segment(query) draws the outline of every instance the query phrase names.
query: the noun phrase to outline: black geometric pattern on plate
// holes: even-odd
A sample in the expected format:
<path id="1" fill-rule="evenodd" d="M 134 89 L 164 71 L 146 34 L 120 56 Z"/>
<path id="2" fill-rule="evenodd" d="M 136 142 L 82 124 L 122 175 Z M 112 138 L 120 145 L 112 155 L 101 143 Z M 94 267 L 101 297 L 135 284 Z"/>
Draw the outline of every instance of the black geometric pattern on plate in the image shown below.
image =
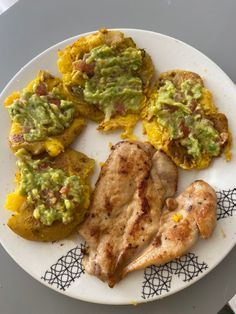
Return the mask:
<path id="1" fill-rule="evenodd" d="M 236 188 L 233 189 L 216 191 L 217 197 L 217 220 L 226 218 L 232 216 L 233 216 L 234 211 L 236 211 Z"/>
<path id="2" fill-rule="evenodd" d="M 164 265 L 160 266 L 156 266 L 152 265 L 153 266 L 147 267 L 144 271 L 144 279 L 142 289 L 142 298 L 145 299 L 160 295 L 164 292 L 170 291 L 172 278 L 174 274 L 181 278 L 185 283 L 190 281 L 208 268 L 208 265 L 204 262 L 199 262 L 198 257 L 193 253 L 189 253 Z"/>
<path id="3" fill-rule="evenodd" d="M 58 259 L 58 261 L 49 268 L 41 278 L 50 285 L 54 285 L 61 290 L 65 291 L 71 284 L 73 282 L 77 279 L 84 273 L 84 269 L 82 263 L 83 253 L 85 248 L 85 244 L 81 243 L 80 246 L 76 246 L 76 247 L 68 251 L 65 255 Z"/>
<path id="4" fill-rule="evenodd" d="M 147 299 L 157 295 L 161 295 L 164 291 L 168 292 L 171 287 L 171 283 L 173 275 L 176 275 L 181 278 L 185 283 L 196 277 L 209 267 L 205 262 L 200 263 L 194 253 L 189 253 L 180 258 L 161 266 L 150 266 L 144 270 L 144 280 L 142 290 L 142 298 Z M 72 282 L 79 278 L 85 272 L 82 263 L 83 253 L 85 249 L 85 244 L 81 244 L 77 246 L 69 251 L 65 255 L 58 259 L 58 261 L 50 267 L 41 278 L 50 285 L 54 285 L 59 289 L 64 290 L 70 286 Z M 217 191 L 217 220 L 229 217 L 233 215 L 234 211 L 236 211 L 236 188 Z"/>

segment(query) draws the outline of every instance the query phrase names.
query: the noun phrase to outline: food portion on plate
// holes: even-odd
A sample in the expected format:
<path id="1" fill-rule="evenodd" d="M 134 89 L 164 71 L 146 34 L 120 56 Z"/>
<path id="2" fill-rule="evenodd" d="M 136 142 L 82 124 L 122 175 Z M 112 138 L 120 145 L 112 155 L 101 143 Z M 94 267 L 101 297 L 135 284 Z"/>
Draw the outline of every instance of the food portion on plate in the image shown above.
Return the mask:
<path id="1" fill-rule="evenodd" d="M 85 269 L 88 273 L 96 276 L 102 280 L 108 283 L 110 287 L 114 286 L 116 282 L 120 280 L 122 269 L 136 256 L 145 248 L 157 232 L 161 215 L 161 211 L 165 198 L 173 196 L 176 190 L 178 177 L 177 168 L 171 160 L 164 153 L 158 152 L 148 143 L 134 142 L 125 141 L 118 143 L 112 147 L 112 152 L 101 170 L 92 198 L 89 215 L 83 224 L 79 227 L 79 232 L 86 241 L 89 247 L 87 254 L 84 258 L 84 265 Z"/>
<path id="2" fill-rule="evenodd" d="M 76 103 L 81 114 L 90 119 L 100 122 L 98 130 L 105 132 L 112 129 L 123 128 L 125 132 L 123 136 L 129 136 L 133 127 L 139 119 L 139 115 L 141 110 L 147 102 L 147 97 L 150 92 L 154 78 L 154 68 L 150 57 L 144 49 L 138 48 L 132 38 L 126 37 L 121 31 L 110 31 L 103 29 L 95 33 L 80 38 L 75 42 L 59 52 L 59 57 L 58 64 L 59 70 L 63 75 L 63 83 L 69 97 Z"/>
<path id="3" fill-rule="evenodd" d="M 149 143 L 133 142 L 126 141 L 116 144 L 102 169 L 93 194 L 88 218 L 79 228 L 79 233 L 86 241 L 88 248 L 84 258 L 84 267 L 89 274 L 94 275 L 112 287 L 129 272 L 154 264 L 161 265 L 185 254 L 194 244 L 197 240 L 199 235 L 203 238 L 208 238 L 212 233 L 216 223 L 216 193 L 205 181 L 196 181 L 175 199 L 171 198 L 175 193 L 177 188 L 178 175 L 176 166 L 167 155 L 160 151 L 156 151 Z M 165 200 L 168 205 L 164 206 Z"/>
<path id="4" fill-rule="evenodd" d="M 75 138 L 81 131 L 85 125 L 85 120 L 80 115 L 74 103 L 68 99 L 63 90 L 62 81 L 45 71 L 40 71 L 35 79 L 21 92 L 15 92 L 6 98 L 4 103 L 8 110 L 12 123 L 9 138 L 10 147 L 14 152 L 23 147 L 33 154 L 36 155 L 46 151 L 52 156 L 56 156 L 65 149 L 68 145 L 72 143 Z"/>
<path id="5" fill-rule="evenodd" d="M 53 241 L 65 238 L 75 231 L 77 227 L 83 220 L 90 204 L 91 187 L 89 182 L 89 178 L 93 170 L 94 164 L 94 160 L 89 158 L 85 155 L 69 148 L 55 158 L 51 158 L 47 156 L 40 156 L 32 157 L 23 147 L 17 151 L 16 155 L 18 159 L 17 163 L 16 184 L 16 190 L 7 196 L 5 207 L 15 213 L 8 220 L 8 225 L 15 233 L 28 240 L 41 241 Z"/>
<path id="6" fill-rule="evenodd" d="M 161 74 L 157 80 L 151 58 L 145 50 L 137 47 L 133 39 L 120 32 L 103 29 L 95 33 L 84 36 L 58 52 L 58 67 L 63 79 L 55 77 L 46 71 L 40 71 L 37 77 L 21 92 L 15 92 L 7 97 L 4 104 L 8 111 L 12 122 L 9 138 L 10 147 L 17 157 L 16 190 L 7 196 L 5 207 L 13 213 L 8 222 L 10 229 L 18 235 L 29 240 L 46 242 L 59 240 L 67 237 L 77 231 L 86 241 L 87 247 L 84 253 L 83 264 L 86 272 L 97 277 L 112 287 L 130 272 L 152 265 L 162 265 L 187 253 L 200 237 L 206 239 L 210 237 L 216 225 L 216 194 L 213 188 L 202 180 L 195 181 L 175 198 L 178 182 L 178 167 L 185 169 L 200 169 L 208 167 L 212 159 L 224 153 L 228 161 L 231 157 L 230 148 L 232 141 L 226 116 L 218 111 L 213 101 L 211 93 L 204 85 L 202 78 L 196 73 L 183 70 L 172 70 Z M 95 162 L 84 154 L 68 148 L 84 128 L 87 119 L 99 122 L 97 130 L 103 132 L 123 128 L 122 138 L 128 138 L 130 141 L 122 141 L 113 146 L 111 154 L 103 165 L 93 193 L 90 182 Z M 134 127 L 141 119 L 148 142 L 135 141 L 132 132 Z"/>
<path id="7" fill-rule="evenodd" d="M 149 140 L 157 149 L 161 149 L 168 154 L 177 165 L 185 169 L 200 169 L 208 167 L 213 157 L 219 156 L 224 150 L 228 150 L 231 143 L 227 118 L 223 113 L 219 113 L 213 102 L 211 93 L 204 85 L 202 78 L 197 74 L 192 72 L 181 70 L 173 70 L 161 74 L 159 78 L 158 87 L 149 104 L 145 109 L 143 113 L 144 118 L 143 125 Z M 229 152 L 225 158 L 230 159 Z"/>
<path id="8" fill-rule="evenodd" d="M 199 180 L 194 182 L 181 193 L 176 199 L 170 198 L 166 200 L 166 204 L 162 212 L 158 231 L 147 248 L 145 248 L 139 256 L 124 268 L 122 274 L 122 278 L 130 272 L 147 267 L 151 265 L 162 265 L 186 254 L 198 240 L 199 236 L 203 239 L 209 238 L 212 234 L 216 224 L 216 212 L 217 200 L 215 191 L 211 186 L 202 180 Z"/>

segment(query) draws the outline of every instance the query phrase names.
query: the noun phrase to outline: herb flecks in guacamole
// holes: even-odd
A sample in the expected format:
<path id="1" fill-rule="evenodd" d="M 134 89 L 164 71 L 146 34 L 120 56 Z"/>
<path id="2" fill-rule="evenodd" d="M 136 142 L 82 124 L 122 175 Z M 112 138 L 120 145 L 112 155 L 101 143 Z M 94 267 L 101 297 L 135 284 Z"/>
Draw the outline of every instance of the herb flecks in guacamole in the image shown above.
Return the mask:
<path id="1" fill-rule="evenodd" d="M 201 84 L 188 80 L 182 82 L 178 89 L 170 80 L 166 80 L 163 85 L 159 88 L 157 96 L 150 109 L 152 115 L 156 117 L 158 122 L 164 127 L 168 128 L 170 136 L 170 140 L 176 140 L 181 145 L 186 148 L 188 154 L 194 158 L 198 158 L 203 154 L 207 154 L 211 156 L 217 156 L 220 152 L 220 137 L 218 132 L 214 127 L 213 122 L 204 115 L 199 101 L 202 96 L 202 88 Z"/>
<path id="2" fill-rule="evenodd" d="M 73 103 L 69 101 L 63 100 L 57 88 L 55 88 L 50 92 L 47 91 L 47 87 L 45 83 L 41 82 L 35 86 L 33 92 L 24 93 L 21 98 L 13 102 L 8 108 L 10 116 L 13 122 L 16 122 L 20 124 L 23 130 L 23 136 L 24 140 L 30 142 L 44 140 L 51 136 L 54 136 L 59 134 L 69 127 L 74 117 L 75 111 Z"/>
<path id="3" fill-rule="evenodd" d="M 17 165 L 20 173 L 19 194 L 27 196 L 27 203 L 34 208 L 33 214 L 34 218 L 41 221 L 45 225 L 49 226 L 55 221 L 59 221 L 65 224 L 72 222 L 74 217 L 75 208 L 83 202 L 83 187 L 78 176 L 68 176 L 62 169 L 53 169 L 53 161 L 51 161 L 47 158 L 41 159 L 31 159 L 30 155 L 23 149 L 20 149 L 16 154 L 19 159 Z"/>
<path id="4" fill-rule="evenodd" d="M 122 115 L 128 112 L 137 112 L 140 108 L 143 97 L 142 81 L 138 74 L 139 71 L 142 65 L 142 50 L 131 47 L 124 49 L 120 49 L 106 45 L 102 45 L 92 49 L 88 54 L 85 54 L 83 60 L 75 61 L 75 67 L 79 70 L 84 73 L 85 82 L 84 91 L 84 98 L 88 103 L 96 105 L 101 110 L 105 113 L 105 119 L 109 120 L 111 116 L 117 113 Z"/>

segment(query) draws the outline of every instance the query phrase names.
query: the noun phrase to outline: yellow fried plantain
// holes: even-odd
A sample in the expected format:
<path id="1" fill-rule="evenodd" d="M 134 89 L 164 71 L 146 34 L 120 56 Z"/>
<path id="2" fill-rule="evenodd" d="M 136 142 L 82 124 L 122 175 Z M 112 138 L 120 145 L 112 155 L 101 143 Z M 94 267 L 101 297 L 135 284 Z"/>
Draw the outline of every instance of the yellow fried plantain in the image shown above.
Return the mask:
<path id="1" fill-rule="evenodd" d="M 21 125 L 16 122 L 12 122 L 11 128 L 9 136 L 9 143 L 12 150 L 14 152 L 21 148 L 25 148 L 34 155 L 37 155 L 45 151 L 46 151 L 52 156 L 56 156 L 72 143 L 74 139 L 78 136 L 84 127 L 86 123 L 84 118 L 80 116 L 79 112 L 76 110 L 75 116 L 70 126 L 64 130 L 61 134 L 48 137 L 46 140 L 35 141 L 29 142 L 25 141 L 23 137 L 23 129 Z M 67 100 L 62 84 L 61 80 L 53 76 L 49 73 L 45 71 L 39 71 L 37 78 L 32 81 L 28 85 L 23 91 L 24 93 L 28 92 L 32 92 L 34 85 L 43 82 L 47 84 L 47 89 L 49 93 L 55 87 L 59 90 L 64 99 Z M 11 105 L 15 100 L 21 97 L 21 92 L 13 92 L 5 101 L 5 106 L 7 107 Z"/>
<path id="2" fill-rule="evenodd" d="M 5 206 L 7 209 L 15 211 L 8 221 L 8 225 L 13 232 L 26 239 L 36 241 L 43 241 L 45 242 L 59 240 L 65 238 L 75 231 L 77 227 L 83 220 L 87 212 L 90 202 L 91 188 L 89 182 L 89 177 L 93 170 L 94 164 L 94 160 L 81 153 L 71 149 L 67 149 L 64 153 L 62 153 L 54 159 L 53 168 L 57 169 L 61 169 L 69 175 L 75 175 L 79 176 L 84 188 L 84 199 L 82 204 L 76 208 L 73 221 L 67 224 L 57 221 L 53 222 L 51 226 L 47 226 L 41 223 L 40 220 L 36 220 L 33 216 L 34 207 L 27 205 L 26 198 L 20 195 L 16 192 L 9 194 Z M 18 174 L 17 178 L 18 184 L 20 179 L 20 178 Z"/>
<path id="3" fill-rule="evenodd" d="M 104 29 L 102 29 L 97 32 L 80 38 L 75 42 L 64 49 L 58 52 L 59 57 L 58 62 L 58 67 L 63 76 L 63 83 L 65 91 L 69 98 L 75 102 L 81 115 L 89 119 L 99 122 L 98 130 L 102 132 L 107 132 L 116 129 L 124 129 L 123 138 L 127 138 L 131 137 L 132 130 L 139 118 L 139 113 L 134 113 L 130 112 L 126 114 L 121 115 L 117 113 L 108 120 L 104 121 L 104 113 L 96 106 L 85 101 L 83 91 L 85 80 L 82 74 L 73 67 L 73 63 L 79 60 L 83 59 L 84 55 L 89 52 L 94 48 L 105 44 L 112 47 L 126 48 L 131 47 L 136 47 L 136 45 L 132 39 L 125 37 L 123 33 L 118 31 L 111 31 Z M 143 54 L 142 61 L 142 65 L 139 71 L 138 76 L 141 78 L 143 86 L 143 99 L 140 107 L 140 111 L 146 104 L 148 98 L 151 93 L 155 79 L 154 67 L 150 56 L 142 49 Z M 77 88 L 77 93 L 74 92 L 73 88 Z"/>
<path id="4" fill-rule="evenodd" d="M 226 159 L 229 160 L 230 158 L 229 148 L 231 144 L 231 136 L 228 127 L 228 120 L 224 114 L 218 112 L 213 100 L 211 92 L 205 87 L 202 79 L 199 75 L 193 72 L 181 70 L 173 70 L 160 74 L 157 90 L 153 94 L 149 103 L 143 110 L 142 115 L 144 131 L 147 135 L 150 142 L 158 149 L 162 150 L 171 157 L 174 162 L 180 167 L 184 169 L 202 169 L 208 167 L 213 157 L 204 151 L 199 157 L 194 157 L 189 154 L 187 150 L 178 139 L 172 139 L 169 128 L 158 122 L 156 117 L 151 110 L 151 105 L 159 96 L 159 89 L 167 82 L 172 82 L 175 87 L 177 92 L 175 96 L 180 104 L 182 100 L 177 98 L 182 96 L 180 90 L 182 83 L 188 81 L 201 86 L 202 94 L 200 98 L 193 102 L 193 108 L 190 107 L 191 111 L 190 115 L 198 114 L 197 109 L 202 117 L 212 122 L 214 129 L 219 133 L 220 149 L 218 156 L 224 151 L 226 154 Z M 163 105 L 170 111 L 168 115 L 172 115 L 175 111 L 177 107 L 175 106 L 171 107 L 172 103 Z M 191 129 L 182 130 L 188 133 L 191 132 Z"/>

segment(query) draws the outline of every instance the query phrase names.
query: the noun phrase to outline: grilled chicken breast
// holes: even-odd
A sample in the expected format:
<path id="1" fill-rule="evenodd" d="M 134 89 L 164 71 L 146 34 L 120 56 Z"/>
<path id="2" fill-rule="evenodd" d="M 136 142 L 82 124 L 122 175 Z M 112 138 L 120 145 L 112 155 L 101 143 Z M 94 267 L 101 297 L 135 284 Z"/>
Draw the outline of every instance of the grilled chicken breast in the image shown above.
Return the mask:
<path id="1" fill-rule="evenodd" d="M 174 195 L 177 185 L 177 168 L 171 160 L 163 152 L 156 152 L 149 143 L 131 142 L 125 141 L 115 145 L 111 154 L 102 169 L 93 196 L 89 216 L 79 229 L 79 233 L 83 236 L 88 245 L 87 253 L 84 258 L 84 265 L 85 269 L 88 273 L 96 276 L 102 280 L 107 282 L 111 288 L 119 280 L 125 266 L 132 262 L 149 245 L 159 228 L 162 207 L 166 198 Z"/>
<path id="2" fill-rule="evenodd" d="M 194 182 L 182 193 L 175 199 L 168 199 L 160 221 L 159 230 L 151 243 L 142 253 L 139 257 L 128 265 L 123 271 L 122 276 L 124 277 L 127 273 L 147 267 L 153 264 L 157 265 L 161 265 L 166 263 L 185 254 L 195 243 L 199 237 L 206 239 L 211 236 L 212 233 L 216 224 L 216 194 L 212 187 L 203 181 L 199 180 Z"/>

